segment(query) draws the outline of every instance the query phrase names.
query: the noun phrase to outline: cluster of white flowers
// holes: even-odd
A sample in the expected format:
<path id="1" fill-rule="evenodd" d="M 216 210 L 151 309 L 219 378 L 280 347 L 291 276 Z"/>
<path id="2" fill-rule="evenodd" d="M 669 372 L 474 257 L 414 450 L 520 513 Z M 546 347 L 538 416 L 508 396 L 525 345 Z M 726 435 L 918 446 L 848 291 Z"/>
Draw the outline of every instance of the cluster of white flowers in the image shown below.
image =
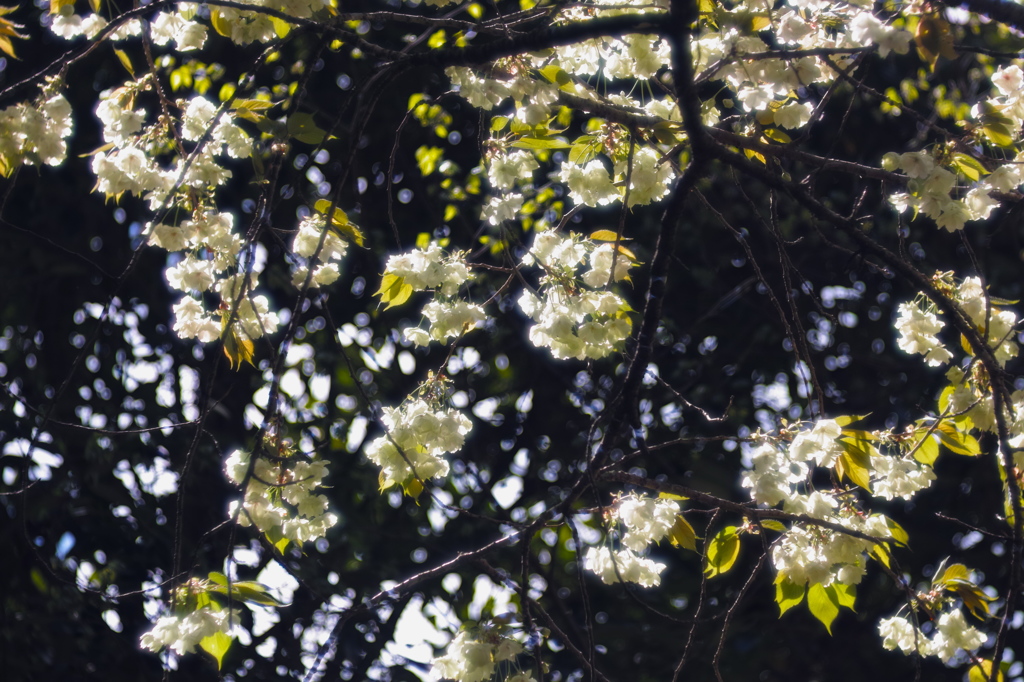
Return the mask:
<path id="1" fill-rule="evenodd" d="M 622 539 L 622 544 L 633 551 L 640 552 L 644 550 L 651 544 L 657 543 L 669 535 L 679 511 L 678 502 L 670 499 L 631 494 L 620 499 L 614 510 L 614 517 L 622 522 L 627 530 Z"/>
<path id="2" fill-rule="evenodd" d="M 396 484 L 404 486 L 414 480 L 426 481 L 431 478 L 447 476 L 449 465 L 443 454 L 456 452 L 462 448 L 466 437 L 472 428 L 472 422 L 463 414 L 454 408 L 438 407 L 425 398 L 412 398 L 397 408 L 384 408 L 383 421 L 388 433 L 370 443 L 365 450 L 367 457 L 381 468 L 381 481 L 382 489 Z"/>
<path id="3" fill-rule="evenodd" d="M 610 282 L 625 279 L 632 262 L 624 253 L 614 251 L 611 245 L 597 245 L 576 235 L 562 235 L 550 230 L 538 234 L 531 249 L 522 259 L 524 265 L 537 264 L 544 269 L 539 296 L 526 289 L 517 301 L 521 310 L 537 323 L 528 333 L 535 346 L 549 348 L 555 358 L 602 358 L 615 351 L 630 333 L 629 308 L 617 294 L 599 289 Z M 588 264 L 589 268 L 581 277 L 576 271 Z"/>
<path id="4" fill-rule="evenodd" d="M 963 280 L 955 291 L 955 298 L 970 318 L 975 327 L 984 338 L 987 329 L 986 341 L 993 350 L 994 357 L 1002 365 L 1018 355 L 1018 345 L 1015 339 L 1014 330 L 1018 321 L 1015 313 L 1009 309 L 993 305 L 979 277 L 970 277 Z"/>
<path id="5" fill-rule="evenodd" d="M 934 471 L 931 467 L 907 458 L 881 456 L 871 459 L 875 474 L 872 490 L 874 495 L 889 500 L 897 497 L 908 500 L 912 498 L 918 491 L 928 488 L 936 478 Z"/>
<path id="6" fill-rule="evenodd" d="M 403 330 L 403 338 L 417 345 L 427 345 L 432 341 L 442 341 L 448 338 L 457 337 L 483 324 L 487 318 L 482 306 L 460 299 L 457 295 L 461 286 L 472 278 L 463 251 L 446 254 L 440 245 L 433 241 L 426 249 L 416 249 L 410 252 L 389 257 L 384 275 L 398 278 L 414 291 L 434 290 L 435 298 L 424 307 L 423 314 L 430 323 L 429 331 L 415 326 Z"/>
<path id="7" fill-rule="evenodd" d="M 990 193 L 1012 191 L 1021 184 L 1022 178 L 1018 164 L 1008 164 L 972 184 L 969 190 L 964 191 L 958 186 L 956 173 L 938 165 L 930 153 L 924 151 L 899 154 L 891 153 L 885 155 L 882 160 L 882 167 L 889 171 L 901 170 L 908 177 L 907 192 L 897 192 L 890 196 L 889 201 L 901 214 L 910 209 L 933 218 L 938 226 L 950 232 L 961 230 L 968 221 L 986 219 L 999 203 Z M 952 195 L 956 192 L 961 192 L 964 198 L 954 199 Z"/>
<path id="8" fill-rule="evenodd" d="M 625 181 L 628 174 L 630 179 L 628 206 L 645 205 L 662 198 L 667 194 L 675 175 L 671 165 L 653 148 L 644 146 L 635 149 L 631 168 L 626 157 L 616 159 L 611 174 L 600 159 L 593 159 L 582 165 L 567 161 L 563 163 L 558 178 L 568 186 L 570 195 L 575 202 L 589 206 L 607 205 L 621 199 L 625 193 Z"/>
<path id="9" fill-rule="evenodd" d="M 253 525 L 263 533 L 281 536 L 299 544 L 322 537 L 338 520 L 336 515 L 327 511 L 328 501 L 324 495 L 314 494 L 328 472 L 324 461 L 289 460 L 273 461 L 260 457 L 252 464 L 250 454 L 238 449 L 229 455 L 225 463 L 225 472 L 228 479 L 237 485 L 243 484 L 252 467 L 240 510 L 238 502 L 232 502 L 228 512 L 232 516 L 237 515 L 238 523 L 243 526 Z"/>
<path id="10" fill-rule="evenodd" d="M 846 585 L 854 585 L 860 582 L 866 570 L 867 553 L 875 546 L 873 542 L 833 530 L 811 525 L 795 525 L 773 544 L 771 554 L 773 564 L 780 575 L 787 581 L 796 585 L 813 584 L 830 585 L 834 582 Z M 883 539 L 889 538 L 892 534 L 883 515 L 862 516 L 847 510 L 821 517 L 855 531 Z M 821 508 L 836 504 L 835 500 L 821 499 Z"/>
<path id="11" fill-rule="evenodd" d="M 926 309 L 918 302 L 900 304 L 898 309 L 899 313 L 895 326 L 900 335 L 897 341 L 898 346 L 907 353 L 924 355 L 926 363 L 931 366 L 939 366 L 947 363 L 954 357 L 935 336 L 945 325 L 932 310 Z"/>
<path id="12" fill-rule="evenodd" d="M 989 345 L 997 361 L 1002 365 L 1017 356 L 1019 349 L 1015 337 L 1015 328 L 1018 321 L 1014 311 L 992 303 L 979 277 L 969 277 L 957 284 L 950 283 L 949 272 L 938 276 L 939 283 L 963 309 L 976 329 Z M 926 364 L 937 366 L 948 363 L 954 357 L 935 336 L 945 325 L 925 302 L 901 303 L 895 325 L 901 336 L 898 340 L 899 347 L 907 352 L 925 355 Z"/>
<path id="13" fill-rule="evenodd" d="M 71 134 L 73 125 L 71 104 L 49 84 L 33 102 L 22 102 L 0 110 L 0 175 L 9 176 L 19 165 L 58 165 L 64 161 L 67 149 L 66 140 Z"/>
<path id="14" fill-rule="evenodd" d="M 160 12 L 150 23 L 150 34 L 154 43 L 158 45 L 166 45 L 173 42 L 177 50 L 182 52 L 202 49 L 205 43 L 207 35 L 207 27 L 190 19 L 194 14 L 194 5 L 181 3 L 177 12 Z"/>
<path id="15" fill-rule="evenodd" d="M 432 676 L 436 679 L 456 680 L 458 682 L 483 682 L 491 679 L 499 662 L 511 661 L 523 651 L 522 645 L 515 640 L 490 630 L 482 631 L 475 640 L 468 630 L 463 630 L 450 642 L 445 655 L 434 659 L 432 663 Z M 526 673 L 515 673 L 503 678 L 507 682 L 533 682 L 533 678 Z"/>
<path id="16" fill-rule="evenodd" d="M 906 654 L 919 654 L 923 656 L 935 656 L 944 661 L 949 661 L 959 650 L 974 651 L 985 643 L 986 639 L 984 634 L 972 626 L 968 625 L 961 610 L 957 609 L 942 614 L 937 620 L 935 629 L 930 638 L 923 633 L 907 618 L 899 616 L 881 620 L 879 624 L 879 632 L 883 640 L 883 647 L 889 650 L 898 649 Z"/>
<path id="17" fill-rule="evenodd" d="M 432 242 L 424 249 L 415 249 L 407 253 L 392 256 L 388 259 L 385 269 L 385 275 L 392 275 L 401 279 L 415 291 L 435 290 L 446 296 L 455 296 L 462 284 L 469 280 L 471 275 L 463 252 L 453 252 L 448 255 L 438 243 Z"/>
<path id="18" fill-rule="evenodd" d="M 612 584 L 622 581 L 636 583 L 644 587 L 660 586 L 661 574 L 667 565 L 640 556 L 631 550 L 624 549 L 614 552 L 607 547 L 589 547 L 584 562 L 584 568 L 598 575 L 605 584 Z"/>
<path id="19" fill-rule="evenodd" d="M 752 468 L 744 472 L 741 482 L 756 502 L 772 506 L 782 503 L 785 511 L 835 523 L 851 531 L 882 539 L 891 538 L 892 532 L 885 517 L 877 514 L 865 515 L 853 506 L 848 496 L 840 496 L 811 488 L 812 474 L 816 467 L 832 468 L 846 450 L 841 441 L 842 428 L 836 420 L 825 419 L 817 421 L 812 428 L 797 433 L 787 447 L 777 442 L 763 442 L 749 452 Z M 827 586 L 833 582 L 851 585 L 859 582 L 865 571 L 867 555 L 875 546 L 873 542 L 838 531 L 811 524 L 795 524 L 772 546 L 772 561 L 779 574 L 794 584 L 819 583 Z M 920 490 L 928 487 L 935 478 L 932 468 L 907 457 L 889 456 L 875 452 L 870 457 L 872 495 L 888 499 L 898 497 L 909 499 Z"/>
<path id="20" fill-rule="evenodd" d="M 297 288 L 303 286 L 309 274 L 310 261 L 316 256 L 312 277 L 309 286 L 316 287 L 329 285 L 340 277 L 339 262 L 347 252 L 347 243 L 332 230 L 328 230 L 326 217 L 319 213 L 314 213 L 300 221 L 292 246 L 293 253 L 307 260 L 306 264 L 299 265 L 295 270 L 292 281 Z M 323 246 L 317 251 L 323 238 Z"/>
<path id="21" fill-rule="evenodd" d="M 143 634 L 140 641 L 142 648 L 155 652 L 168 648 L 180 655 L 192 652 L 202 640 L 218 633 L 227 633 L 232 629 L 240 627 L 240 609 L 222 609 L 211 606 L 205 606 L 184 614 L 176 614 L 163 616 L 158 619 L 151 630 Z"/>
<path id="22" fill-rule="evenodd" d="M 585 568 L 595 573 L 608 585 L 621 581 L 634 582 L 646 587 L 660 585 L 660 575 L 666 565 L 640 556 L 650 545 L 658 543 L 669 535 L 679 513 L 679 505 L 675 500 L 632 494 L 620 498 L 611 511 L 611 519 L 621 522 L 626 530 L 620 541 L 625 548 L 615 552 L 606 547 L 591 547 L 585 557 Z"/>

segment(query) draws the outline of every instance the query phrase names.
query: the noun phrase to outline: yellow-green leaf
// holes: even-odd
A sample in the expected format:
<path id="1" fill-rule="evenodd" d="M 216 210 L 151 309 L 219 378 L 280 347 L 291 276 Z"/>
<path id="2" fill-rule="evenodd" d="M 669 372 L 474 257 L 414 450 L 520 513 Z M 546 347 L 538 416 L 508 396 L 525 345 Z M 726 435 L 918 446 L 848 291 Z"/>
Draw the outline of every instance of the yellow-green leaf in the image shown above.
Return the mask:
<path id="1" fill-rule="evenodd" d="M 772 530 L 778 532 L 787 532 L 787 528 L 781 521 L 770 519 L 760 521 L 760 527 Z"/>
<path id="2" fill-rule="evenodd" d="M 838 615 L 840 607 L 835 588 L 833 584 L 827 588 L 816 582 L 807 589 L 807 599 L 810 612 L 824 625 L 831 636 L 831 625 Z"/>
<path id="3" fill-rule="evenodd" d="M 764 136 L 770 140 L 784 144 L 792 142 L 791 137 L 783 131 L 777 128 L 768 128 L 764 130 Z"/>
<path id="4" fill-rule="evenodd" d="M 866 490 L 870 492 L 870 477 L 871 465 L 870 460 L 871 456 L 870 451 L 874 449 L 862 439 L 855 442 L 840 438 L 839 441 L 845 452 L 837 458 L 835 468 L 840 480 L 844 477 Z"/>
<path id="5" fill-rule="evenodd" d="M 909 540 L 909 536 L 902 526 L 886 516 L 885 521 L 890 533 L 892 539 L 901 545 L 908 546 Z"/>
<path id="6" fill-rule="evenodd" d="M 991 679 L 993 662 L 991 660 L 981 659 L 976 662 L 969 670 L 968 675 L 968 682 L 989 682 Z M 1004 665 L 1001 664 L 997 673 L 996 682 L 1005 682 L 1004 671 Z"/>
<path id="7" fill-rule="evenodd" d="M 541 138 L 535 137 L 522 137 L 510 146 L 515 148 L 530 149 L 560 149 L 572 147 L 572 144 L 562 137 L 545 137 Z"/>
<path id="8" fill-rule="evenodd" d="M 254 343 L 244 333 L 240 331 L 237 325 L 231 325 L 222 333 L 223 351 L 229 361 L 229 367 L 234 370 L 240 370 L 242 363 L 246 362 L 254 366 L 253 360 L 254 354 Z"/>
<path id="9" fill-rule="evenodd" d="M 319 145 L 325 138 L 326 132 L 316 125 L 312 114 L 301 112 L 296 112 L 289 116 L 287 122 L 287 133 L 293 138 L 304 143 L 314 145 Z"/>
<path id="10" fill-rule="evenodd" d="M 737 526 L 727 526 L 719 531 L 707 545 L 705 574 L 709 577 L 714 577 L 728 572 L 734 565 L 738 557 L 740 549 L 740 543 Z"/>
<path id="11" fill-rule="evenodd" d="M 50 14 L 60 14 L 63 7 L 67 6 L 73 8 L 76 0 L 50 0 Z"/>
<path id="12" fill-rule="evenodd" d="M 275 33 L 278 38 L 285 38 L 292 31 L 292 24 L 280 18 L 271 16 L 269 18 L 273 26 Z"/>
<path id="13" fill-rule="evenodd" d="M 978 181 L 982 176 L 990 174 L 981 163 L 974 158 L 961 152 L 957 152 L 952 155 L 951 160 L 954 167 L 967 178 L 972 181 Z"/>
<path id="14" fill-rule="evenodd" d="M 834 418 L 833 420 L 841 427 L 847 426 L 852 423 L 865 419 L 869 414 L 863 415 L 842 415 Z"/>
<path id="15" fill-rule="evenodd" d="M 216 9 L 211 8 L 210 13 L 210 22 L 215 31 L 221 36 L 230 37 L 232 32 L 232 26 L 231 22 L 227 20 L 222 12 Z"/>
<path id="16" fill-rule="evenodd" d="M 624 237 L 620 239 L 616 231 L 605 229 L 593 231 L 589 236 L 589 238 L 595 241 L 615 242 L 618 241 L 630 241 Z"/>
<path id="17" fill-rule="evenodd" d="M 406 283 L 403 277 L 388 273 L 383 276 L 380 288 L 375 295 L 381 296 L 381 303 L 387 304 L 385 310 L 401 304 L 408 300 L 413 292 L 412 286 Z"/>
<path id="18" fill-rule="evenodd" d="M 832 590 L 839 606 L 848 608 L 855 612 L 854 606 L 856 598 L 856 585 L 849 585 L 837 582 L 833 582 L 826 590 Z"/>
<path id="19" fill-rule="evenodd" d="M 428 46 L 434 49 L 442 48 L 447 42 L 446 32 L 442 29 L 434 32 L 428 39 Z"/>
<path id="20" fill-rule="evenodd" d="M 945 419 L 937 425 L 935 432 L 943 446 L 956 454 L 967 456 L 981 456 L 981 448 L 976 438 L 966 433 L 959 431 L 954 424 Z"/>
<path id="21" fill-rule="evenodd" d="M 422 175 L 425 176 L 429 175 L 435 171 L 439 163 L 443 157 L 443 149 L 435 147 L 420 146 L 415 153 L 415 157 Z"/>
<path id="22" fill-rule="evenodd" d="M 914 453 L 914 459 L 923 464 L 931 466 L 936 460 L 939 455 L 939 444 L 933 434 L 928 434 L 918 443 L 911 449 Z M 925 430 L 920 433 L 927 433 L 927 430 Z"/>
<path id="23" fill-rule="evenodd" d="M 697 537 L 693 528 L 689 522 L 681 515 L 677 515 L 676 519 L 669 533 L 669 538 L 672 545 L 679 546 L 692 551 L 697 551 L 696 544 Z"/>
<path id="24" fill-rule="evenodd" d="M 803 600 L 806 590 L 805 584 L 796 584 L 786 580 L 781 573 L 775 581 L 776 593 L 775 599 L 780 609 L 780 617 L 788 610 L 800 604 Z"/>
<path id="25" fill-rule="evenodd" d="M 135 74 L 134 68 L 127 54 L 122 49 L 115 48 L 114 52 L 121 63 L 131 76 L 134 78 Z"/>
<path id="26" fill-rule="evenodd" d="M 218 670 L 220 670 L 223 662 L 224 657 L 230 648 L 233 638 L 223 632 L 217 632 L 214 634 L 204 638 L 200 641 L 200 647 L 212 656 L 216 660 Z"/>

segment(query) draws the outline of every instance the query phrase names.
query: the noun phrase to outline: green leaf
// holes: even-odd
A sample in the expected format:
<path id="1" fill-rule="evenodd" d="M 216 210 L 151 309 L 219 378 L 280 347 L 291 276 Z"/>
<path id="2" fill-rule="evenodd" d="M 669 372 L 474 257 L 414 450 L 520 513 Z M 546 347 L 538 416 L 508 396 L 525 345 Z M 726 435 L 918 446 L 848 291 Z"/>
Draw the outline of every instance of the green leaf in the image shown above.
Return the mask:
<path id="1" fill-rule="evenodd" d="M 908 546 L 909 540 L 909 536 L 905 530 L 898 523 L 886 516 L 885 521 L 888 528 L 889 528 L 892 539 L 903 546 Z"/>
<path id="2" fill-rule="evenodd" d="M 590 239 L 596 241 L 613 242 L 620 241 L 618 234 L 616 231 L 605 229 L 593 231 L 589 236 Z M 622 237 L 621 241 L 628 241 L 628 240 Z"/>
<path id="3" fill-rule="evenodd" d="M 229 362 L 229 367 L 234 370 L 240 370 L 242 363 L 247 362 L 253 366 L 254 344 L 236 324 L 229 326 L 222 335 L 223 351 Z"/>
<path id="4" fill-rule="evenodd" d="M 307 144 L 318 145 L 323 141 L 327 133 L 316 125 L 312 114 L 301 112 L 296 112 L 289 116 L 287 122 L 287 131 L 290 137 Z"/>
<path id="5" fill-rule="evenodd" d="M 987 682 L 991 679 L 993 662 L 990 660 L 980 659 L 968 670 L 968 682 Z M 1004 661 L 1000 666 L 997 673 L 996 682 L 1005 682 L 1004 672 L 1009 666 L 1009 661 Z"/>
<path id="6" fill-rule="evenodd" d="M 981 163 L 974 158 L 961 152 L 957 152 L 952 155 L 952 165 L 962 174 L 971 181 L 978 181 L 982 176 L 990 174 Z"/>
<path id="7" fill-rule="evenodd" d="M 697 537 L 691 524 L 680 514 L 677 516 L 673 525 L 669 532 L 669 537 L 670 541 L 673 546 L 679 546 L 692 551 L 697 551 L 696 542 Z"/>
<path id="8" fill-rule="evenodd" d="M 652 128 L 652 132 L 656 141 L 660 144 L 670 146 L 674 146 L 680 142 L 679 134 L 684 130 L 682 126 L 679 122 L 665 121 L 660 121 Z"/>
<path id="9" fill-rule="evenodd" d="M 223 659 L 233 642 L 233 638 L 222 632 L 218 632 L 201 640 L 199 644 L 202 649 L 215 658 L 218 670 L 220 670 L 222 665 Z"/>
<path id="10" fill-rule="evenodd" d="M 760 525 L 764 528 L 772 530 L 778 532 L 787 532 L 788 528 L 781 521 L 770 519 L 760 521 Z"/>
<path id="11" fill-rule="evenodd" d="M 523 137 L 516 141 L 511 146 L 515 148 L 528 149 L 561 149 L 573 147 L 564 137 L 546 137 L 542 138 L 532 137 Z"/>
<path id="12" fill-rule="evenodd" d="M 833 590 L 838 604 L 855 612 L 854 606 L 856 598 L 856 586 L 843 584 L 843 583 L 834 582 L 826 590 Z"/>
<path id="13" fill-rule="evenodd" d="M 365 238 L 363 234 L 357 226 L 350 222 L 346 213 L 339 208 L 335 207 L 330 220 L 330 230 L 338 236 L 347 241 L 355 243 L 358 246 L 363 247 Z M 326 216 L 330 210 L 332 201 L 325 199 L 315 201 L 314 208 L 317 212 Z"/>
<path id="14" fill-rule="evenodd" d="M 957 429 L 955 425 L 948 420 L 944 420 L 937 425 L 935 432 L 943 446 L 956 454 L 967 456 L 981 456 L 981 448 L 976 438 Z"/>
<path id="15" fill-rule="evenodd" d="M 852 441 L 841 438 L 839 442 L 845 451 L 836 461 L 835 469 L 840 479 L 844 477 L 866 490 L 870 492 L 871 452 L 874 448 L 864 440 Z"/>
<path id="16" fill-rule="evenodd" d="M 511 117 L 503 116 L 495 116 L 491 119 L 490 128 L 491 132 L 499 132 L 506 127 L 509 123 Z"/>
<path id="17" fill-rule="evenodd" d="M 133 78 L 135 77 L 135 73 L 134 68 L 129 57 L 123 50 L 115 48 L 114 53 L 124 67 Z"/>
<path id="18" fill-rule="evenodd" d="M 442 29 L 434 32 L 428 39 L 428 46 L 433 49 L 437 49 L 443 47 L 447 41 L 446 32 Z"/>
<path id="19" fill-rule="evenodd" d="M 413 292 L 413 287 L 405 282 L 404 278 L 391 274 L 384 274 L 380 288 L 375 294 L 381 297 L 380 303 L 387 304 L 385 310 L 397 305 L 399 305 L 407 301 Z"/>
<path id="20" fill-rule="evenodd" d="M 933 465 L 939 455 L 939 444 L 933 434 L 927 434 L 922 440 L 912 448 L 914 455 L 914 459 L 921 463 L 929 466 Z M 918 431 L 925 435 L 928 429 Z"/>
<path id="21" fill-rule="evenodd" d="M 573 164 L 580 165 L 584 165 L 590 161 L 602 150 L 603 146 L 601 142 L 595 136 L 589 135 L 584 135 L 577 138 L 573 143 L 568 156 L 568 161 Z"/>
<path id="22" fill-rule="evenodd" d="M 809 587 L 807 594 L 808 607 L 812 614 L 825 625 L 827 631 L 831 634 L 831 625 L 838 615 L 840 606 L 834 585 L 830 585 L 827 589 L 818 582 Z"/>
<path id="23" fill-rule="evenodd" d="M 791 137 L 782 130 L 775 128 L 768 128 L 764 130 L 764 136 L 770 140 L 783 144 L 786 144 L 792 142 Z"/>
<path id="24" fill-rule="evenodd" d="M 980 121 L 983 133 L 995 145 L 1001 147 L 1013 147 L 1013 121 L 1003 113 L 1001 109 L 987 102 L 982 102 L 980 106 L 981 112 Z"/>
<path id="25" fill-rule="evenodd" d="M 426 176 L 432 174 L 436 169 L 439 163 L 443 158 L 443 149 L 436 147 L 420 146 L 415 153 L 415 157 L 422 176 Z"/>
<path id="26" fill-rule="evenodd" d="M 541 75 L 550 82 L 557 85 L 560 89 L 572 88 L 572 77 L 560 67 L 554 64 L 552 64 L 541 69 L 540 70 Z"/>
<path id="27" fill-rule="evenodd" d="M 220 35 L 226 37 L 230 37 L 232 33 L 232 25 L 230 21 L 226 19 L 223 13 L 216 9 L 210 9 L 210 22 L 216 32 Z"/>
<path id="28" fill-rule="evenodd" d="M 737 526 L 727 526 L 719 531 L 707 546 L 706 555 L 707 566 L 704 573 L 709 577 L 714 577 L 728 572 L 734 565 L 738 557 L 740 549 L 738 530 Z"/>
<path id="29" fill-rule="evenodd" d="M 861 420 L 865 419 L 869 414 L 863 415 L 842 415 L 834 418 L 834 420 L 840 427 L 844 427 Z"/>
<path id="30" fill-rule="evenodd" d="M 775 580 L 776 594 L 775 599 L 780 609 L 780 617 L 788 610 L 800 604 L 803 600 L 806 590 L 806 586 L 802 584 L 796 584 L 786 580 L 781 573 Z"/>

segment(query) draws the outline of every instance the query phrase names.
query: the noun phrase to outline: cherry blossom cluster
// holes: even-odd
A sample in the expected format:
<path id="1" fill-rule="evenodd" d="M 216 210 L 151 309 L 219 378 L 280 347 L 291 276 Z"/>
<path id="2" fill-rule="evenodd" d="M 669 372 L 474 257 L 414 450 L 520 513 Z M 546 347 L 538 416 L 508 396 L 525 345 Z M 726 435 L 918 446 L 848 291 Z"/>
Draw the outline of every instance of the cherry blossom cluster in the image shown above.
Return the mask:
<path id="1" fill-rule="evenodd" d="M 294 254 L 305 259 L 306 263 L 295 268 L 292 282 L 297 287 L 303 286 L 308 278 L 310 287 L 318 287 L 332 284 L 340 276 L 339 263 L 347 251 L 347 243 L 332 230 L 328 229 L 326 217 L 319 213 L 313 213 L 300 221 L 298 230 L 293 240 L 292 249 Z M 314 273 L 309 277 L 310 266 Z"/>
<path id="2" fill-rule="evenodd" d="M 610 244 L 599 244 L 575 234 L 563 235 L 550 229 L 537 235 L 531 248 L 522 258 L 522 265 L 536 265 L 543 270 L 538 292 L 524 290 L 518 301 L 520 309 L 537 323 L 529 331 L 530 340 L 537 346 L 549 348 L 555 358 L 595 359 L 604 357 L 618 350 L 631 331 L 628 305 L 618 295 L 604 289 L 609 283 L 625 279 L 633 263 L 632 258 Z"/>
<path id="3" fill-rule="evenodd" d="M 944 661 L 949 661 L 959 650 L 974 651 L 985 643 L 986 637 L 982 632 L 967 623 L 961 609 L 954 609 L 941 614 L 935 622 L 935 627 L 930 637 L 906 617 L 896 616 L 880 621 L 878 630 L 883 640 L 883 647 L 889 650 L 898 650 L 909 655 L 935 656 Z"/>
<path id="4" fill-rule="evenodd" d="M 279 459 L 271 460 L 260 456 L 253 462 L 250 454 L 237 449 L 229 455 L 225 463 L 225 471 L 228 479 L 237 485 L 247 484 L 242 502 L 232 502 L 228 512 L 243 526 L 253 526 L 276 542 L 281 537 L 299 544 L 322 537 L 338 520 L 336 515 L 328 511 L 328 501 L 325 495 L 314 494 L 328 472 L 326 463 L 320 460 L 307 461 L 286 453 Z"/>
<path id="5" fill-rule="evenodd" d="M 613 551 L 607 546 L 589 548 L 585 558 L 585 568 L 597 574 L 604 583 L 633 582 L 645 587 L 660 585 L 660 575 L 666 565 L 641 556 L 648 548 L 669 536 L 680 510 L 677 502 L 671 499 L 650 497 L 646 495 L 630 494 L 619 499 L 609 514 L 610 520 L 620 522 L 627 532 L 621 537 L 622 550 Z"/>
<path id="6" fill-rule="evenodd" d="M 941 273 L 934 278 L 938 287 L 960 305 L 976 329 L 992 350 L 995 358 L 1001 365 L 1017 356 L 1019 348 L 1015 338 L 1015 330 L 1018 320 L 1014 311 L 992 302 L 979 277 L 969 277 L 957 283 L 952 279 L 952 273 Z M 923 354 L 929 366 L 938 366 L 948 363 L 953 356 L 936 336 L 945 325 L 939 320 L 935 306 L 921 296 L 913 302 L 901 304 L 895 326 L 900 333 L 899 347 L 909 353 Z"/>
<path id="7" fill-rule="evenodd" d="M 933 155 L 927 151 L 899 153 L 889 153 L 883 157 L 882 166 L 887 170 L 893 171 L 900 170 L 907 176 L 907 191 L 895 193 L 888 199 L 900 214 L 910 210 L 933 218 L 938 226 L 950 232 L 962 229 L 968 221 L 987 219 L 999 204 L 998 200 L 992 196 L 992 192 L 1009 192 L 1015 190 L 1022 182 L 1021 172 L 1017 164 L 1007 164 L 975 182 L 967 189 L 958 184 L 957 173 L 939 164 Z M 953 194 L 960 194 L 962 198 L 953 198 Z"/>
<path id="8" fill-rule="evenodd" d="M 0 175 L 8 176 L 21 165 L 58 165 L 65 160 L 67 149 L 66 140 L 71 134 L 73 126 L 71 105 L 59 92 L 57 81 L 50 81 L 32 102 L 23 102 L 7 107 L 0 112 Z"/>
<path id="9" fill-rule="evenodd" d="M 468 628 L 461 631 L 450 642 L 444 656 L 433 659 L 431 673 L 437 679 L 454 680 L 458 682 L 481 682 L 492 679 L 499 664 L 506 663 L 503 667 L 507 673 L 496 678 L 505 682 L 535 682 L 530 674 L 515 670 L 514 659 L 523 652 L 523 646 L 516 640 L 501 634 L 494 628 L 474 628 L 472 633 Z"/>
<path id="10" fill-rule="evenodd" d="M 435 298 L 424 306 L 423 315 L 429 322 L 429 329 L 425 330 L 419 327 L 412 327 L 402 330 L 405 339 L 417 345 L 427 345 L 432 341 L 441 341 L 459 336 L 483 324 L 487 317 L 481 306 L 462 299 L 458 296 L 459 288 L 472 278 L 463 252 L 446 253 L 438 243 L 432 242 L 426 247 L 390 257 L 385 267 L 385 282 L 390 277 L 396 286 L 406 286 L 412 291 L 433 290 Z"/>
<path id="11" fill-rule="evenodd" d="M 221 633 L 226 633 L 235 628 L 240 627 L 241 610 L 236 608 L 226 609 L 213 604 L 183 613 L 177 613 L 163 616 L 158 619 L 151 630 L 142 635 L 140 641 L 141 647 L 156 652 L 167 648 L 180 655 L 192 652 L 206 638 Z"/>
<path id="12" fill-rule="evenodd" d="M 408 490 L 414 481 L 422 482 L 429 479 L 447 476 L 450 467 L 444 455 L 461 449 L 468 434 L 472 428 L 472 422 L 458 410 L 440 405 L 440 400 L 429 395 L 411 398 L 397 408 L 384 407 L 382 419 L 388 433 L 372 441 L 365 449 L 366 456 L 381 468 L 381 490 L 397 484 Z"/>

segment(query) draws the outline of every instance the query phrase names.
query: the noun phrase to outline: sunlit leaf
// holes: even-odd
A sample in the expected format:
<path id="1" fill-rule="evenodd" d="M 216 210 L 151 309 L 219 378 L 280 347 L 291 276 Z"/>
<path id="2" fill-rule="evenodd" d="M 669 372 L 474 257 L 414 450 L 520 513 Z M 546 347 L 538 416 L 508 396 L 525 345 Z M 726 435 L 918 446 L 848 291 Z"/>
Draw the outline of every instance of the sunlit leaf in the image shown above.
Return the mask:
<path id="1" fill-rule="evenodd" d="M 803 600 L 807 587 L 803 584 L 795 584 L 787 580 L 786 581 L 780 573 L 775 582 L 776 592 L 775 598 L 780 610 L 780 617 L 788 610 L 800 604 Z"/>
<path id="2" fill-rule="evenodd" d="M 510 146 L 523 149 L 562 149 L 572 147 L 572 144 L 562 137 L 547 137 L 543 138 L 531 137 L 522 137 Z"/>
<path id="3" fill-rule="evenodd" d="M 815 583 L 808 588 L 807 593 L 808 608 L 812 614 L 825 625 L 827 631 L 831 634 L 831 626 L 839 612 L 840 606 L 834 586 L 825 587 L 819 583 Z"/>
<path id="4" fill-rule="evenodd" d="M 233 643 L 233 638 L 223 632 L 216 632 L 216 633 L 202 639 L 199 644 L 201 648 L 212 656 L 216 660 L 218 670 L 220 670 L 223 663 L 223 659 Z"/>
<path id="5" fill-rule="evenodd" d="M 704 573 L 709 577 L 714 577 L 728 572 L 734 565 L 739 555 L 740 543 L 737 526 L 727 526 L 720 530 L 709 542 L 706 549 L 706 557 L 707 565 Z"/>
<path id="6" fill-rule="evenodd" d="M 223 351 L 229 362 L 229 367 L 234 370 L 240 370 L 243 362 L 247 362 L 253 366 L 254 348 L 253 341 L 241 331 L 237 324 L 232 324 L 222 333 Z"/>
<path id="7" fill-rule="evenodd" d="M 380 289 L 374 294 L 381 297 L 380 303 L 386 304 L 386 309 L 399 305 L 407 301 L 413 292 L 413 287 L 405 282 L 404 278 L 388 273 L 383 276 Z"/>
<path id="8" fill-rule="evenodd" d="M 669 538 L 672 545 L 679 546 L 692 551 L 697 551 L 696 542 L 697 537 L 695 531 L 690 523 L 681 515 L 677 515 L 674 523 L 669 533 Z"/>

